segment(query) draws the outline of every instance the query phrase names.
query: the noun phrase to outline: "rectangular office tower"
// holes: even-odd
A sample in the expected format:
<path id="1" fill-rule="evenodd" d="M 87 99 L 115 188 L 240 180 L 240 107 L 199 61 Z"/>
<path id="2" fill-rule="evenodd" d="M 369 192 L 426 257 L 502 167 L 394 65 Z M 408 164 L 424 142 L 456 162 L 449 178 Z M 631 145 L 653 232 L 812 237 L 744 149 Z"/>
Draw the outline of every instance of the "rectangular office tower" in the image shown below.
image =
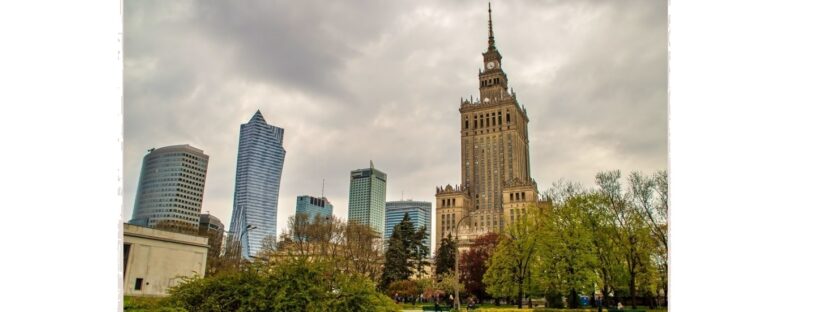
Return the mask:
<path id="1" fill-rule="evenodd" d="M 394 227 L 400 223 L 407 213 L 413 226 L 417 230 L 424 225 L 429 238 L 424 241 L 424 245 L 427 247 L 428 255 L 431 255 L 431 241 L 429 236 L 431 233 L 431 219 L 432 203 L 428 202 L 408 200 L 386 202 L 385 241 L 389 240 L 393 232 Z"/>
<path id="2" fill-rule="evenodd" d="M 284 129 L 267 124 L 260 111 L 257 111 L 248 123 L 241 125 L 237 164 L 233 210 L 230 229 L 233 239 L 239 239 L 243 257 L 247 259 L 254 255 L 261 249 L 265 237 L 277 238 L 277 211 L 280 183 L 285 155 L 283 144 Z"/>
<path id="3" fill-rule="evenodd" d="M 323 218 L 328 218 L 332 216 L 333 207 L 327 198 L 323 197 L 319 198 L 307 195 L 297 196 L 296 213 L 302 213 L 307 214 L 310 220 L 312 220 L 316 214 L 317 215 Z"/>
<path id="4" fill-rule="evenodd" d="M 205 181 L 209 158 L 203 151 L 188 145 L 175 145 L 148 150 L 148 154 L 144 157 L 137 190 L 131 224 L 149 227 L 178 228 L 194 231 L 198 230 Z"/>
<path id="5" fill-rule="evenodd" d="M 349 210 L 348 220 L 368 225 L 382 236 L 384 231 L 386 192 L 386 174 L 374 168 L 372 160 L 368 169 L 360 169 L 352 171 L 350 177 Z"/>

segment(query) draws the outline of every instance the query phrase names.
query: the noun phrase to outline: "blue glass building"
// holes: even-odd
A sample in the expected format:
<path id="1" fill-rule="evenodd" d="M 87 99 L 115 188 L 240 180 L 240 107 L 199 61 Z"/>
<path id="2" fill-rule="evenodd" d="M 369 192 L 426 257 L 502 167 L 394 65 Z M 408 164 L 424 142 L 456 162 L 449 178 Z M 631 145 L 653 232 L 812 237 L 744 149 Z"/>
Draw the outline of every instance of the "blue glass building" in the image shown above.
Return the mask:
<path id="1" fill-rule="evenodd" d="M 315 215 L 319 215 L 320 217 L 327 218 L 331 217 L 333 208 L 332 204 L 324 197 L 320 198 L 306 195 L 302 195 L 297 197 L 296 208 L 296 213 L 302 213 L 307 214 L 311 221 Z"/>
<path id="2" fill-rule="evenodd" d="M 370 161 L 370 168 L 351 171 L 350 182 L 348 220 L 368 225 L 381 236 L 384 232 L 385 209 L 386 195 L 386 174 L 374 168 L 372 161 Z"/>
<path id="3" fill-rule="evenodd" d="M 418 230 L 421 226 L 425 226 L 428 237 L 423 244 L 427 247 L 428 255 L 431 255 L 431 241 L 429 236 L 431 233 L 431 219 L 432 203 L 428 202 L 408 200 L 405 201 L 391 201 L 386 203 L 385 236 L 385 242 L 387 242 L 391 236 L 395 226 L 401 222 L 407 213 L 415 229 Z"/>
<path id="4" fill-rule="evenodd" d="M 259 110 L 252 117 L 248 123 L 241 125 L 237 162 L 233 210 L 230 229 L 230 234 L 240 241 L 243 257 L 248 258 L 254 255 L 261 249 L 263 242 L 266 237 L 276 238 L 277 230 L 277 211 L 280 183 L 285 155 L 283 144 L 284 129 L 267 124 Z"/>

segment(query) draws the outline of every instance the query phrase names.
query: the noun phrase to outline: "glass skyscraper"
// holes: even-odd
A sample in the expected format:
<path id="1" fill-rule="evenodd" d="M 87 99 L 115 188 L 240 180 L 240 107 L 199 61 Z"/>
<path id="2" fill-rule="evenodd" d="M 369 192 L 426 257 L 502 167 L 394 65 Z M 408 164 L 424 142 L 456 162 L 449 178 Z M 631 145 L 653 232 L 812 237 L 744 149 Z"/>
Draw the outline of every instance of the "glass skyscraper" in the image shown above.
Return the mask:
<path id="1" fill-rule="evenodd" d="M 261 249 L 263 242 L 266 237 L 276 238 L 277 230 L 277 208 L 280 183 L 285 155 L 283 144 L 284 129 L 267 124 L 259 110 L 252 117 L 248 123 L 241 125 L 237 162 L 234 200 L 230 231 L 234 239 L 239 239 L 243 257 L 248 258 L 254 255 Z"/>
<path id="2" fill-rule="evenodd" d="M 201 150 L 188 145 L 176 145 L 159 148 L 150 149 L 148 154 L 144 157 L 137 190 L 131 224 L 149 227 L 154 227 L 161 224 L 165 226 L 176 227 L 182 227 L 194 230 L 198 229 L 205 181 L 209 157 Z"/>
<path id="3" fill-rule="evenodd" d="M 401 222 L 407 213 L 416 231 L 422 226 L 426 227 L 426 231 L 429 237 L 424 241 L 424 245 L 427 247 L 428 255 L 431 255 L 431 241 L 429 236 L 431 233 L 431 219 L 432 203 L 428 202 L 408 200 L 404 201 L 391 201 L 386 203 L 385 238 L 386 243 L 391 236 L 395 226 Z"/>
<path id="4" fill-rule="evenodd" d="M 369 169 L 359 169 L 351 172 L 350 181 L 349 206 L 349 211 L 348 220 L 368 225 L 382 236 L 384 231 L 386 192 L 386 174 L 374 168 L 371 160 Z"/>
<path id="5" fill-rule="evenodd" d="M 297 196 L 296 210 L 294 211 L 297 213 L 303 213 L 308 215 L 309 220 L 313 220 L 315 214 L 321 216 L 319 217 L 328 218 L 332 216 L 333 205 L 325 197 L 319 198 L 307 195 Z"/>

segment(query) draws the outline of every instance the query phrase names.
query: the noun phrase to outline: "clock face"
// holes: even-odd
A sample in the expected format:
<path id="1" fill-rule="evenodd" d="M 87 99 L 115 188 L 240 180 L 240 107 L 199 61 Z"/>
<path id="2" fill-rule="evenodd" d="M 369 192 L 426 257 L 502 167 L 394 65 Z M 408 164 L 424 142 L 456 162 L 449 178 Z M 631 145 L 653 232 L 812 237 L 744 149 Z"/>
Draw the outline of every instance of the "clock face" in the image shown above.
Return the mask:
<path id="1" fill-rule="evenodd" d="M 495 62 L 488 62 L 486 65 L 486 66 L 488 69 L 492 69 L 495 68 L 495 64 L 496 66 Z"/>

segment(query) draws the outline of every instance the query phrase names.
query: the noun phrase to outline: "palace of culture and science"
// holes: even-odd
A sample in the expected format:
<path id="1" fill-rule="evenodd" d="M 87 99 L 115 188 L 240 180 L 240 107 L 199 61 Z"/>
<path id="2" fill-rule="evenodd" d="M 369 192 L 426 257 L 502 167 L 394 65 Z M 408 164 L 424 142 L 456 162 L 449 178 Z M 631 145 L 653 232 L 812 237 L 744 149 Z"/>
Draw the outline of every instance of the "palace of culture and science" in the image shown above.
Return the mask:
<path id="1" fill-rule="evenodd" d="M 461 152 L 461 185 L 436 187 L 436 208 L 437 224 L 436 245 L 450 233 L 455 238 L 457 222 L 461 221 L 458 233 L 461 248 L 466 247 L 475 237 L 488 232 L 500 232 L 506 223 L 510 223 L 529 206 L 535 203 L 538 197 L 537 185 L 530 175 L 530 167 L 527 112 L 518 102 L 515 92 L 508 89 L 508 78 L 502 67 L 502 57 L 495 45 L 490 8 L 489 13 L 489 34 L 487 51 L 483 53 L 483 70 L 478 71 L 480 99 L 461 100 L 460 104 Z"/>

